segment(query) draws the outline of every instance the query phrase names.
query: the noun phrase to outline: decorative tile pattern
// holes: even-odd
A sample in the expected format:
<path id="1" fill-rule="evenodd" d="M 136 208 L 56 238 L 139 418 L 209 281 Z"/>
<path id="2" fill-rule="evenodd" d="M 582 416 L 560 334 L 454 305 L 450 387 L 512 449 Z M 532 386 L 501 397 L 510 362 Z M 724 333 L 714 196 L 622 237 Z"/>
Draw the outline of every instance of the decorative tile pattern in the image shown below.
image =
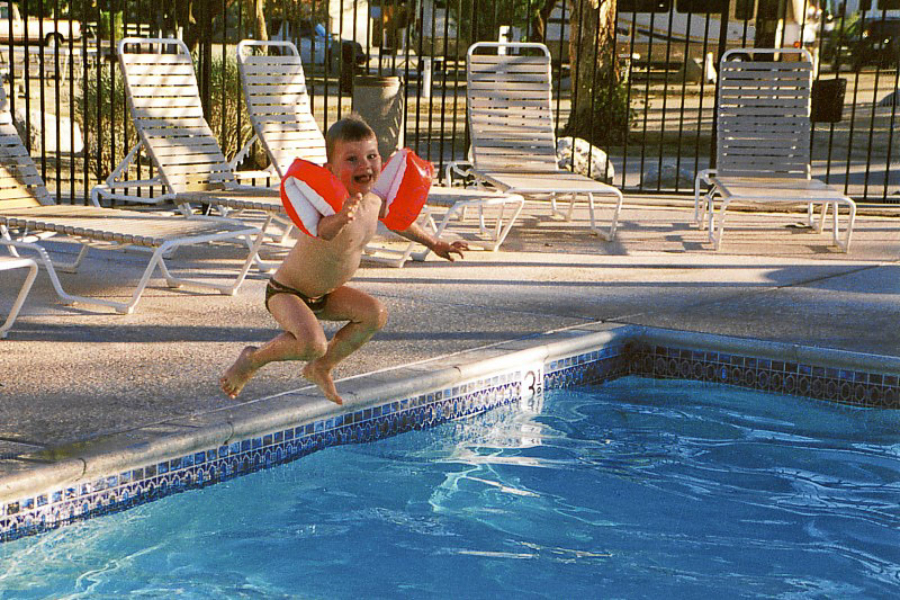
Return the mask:
<path id="1" fill-rule="evenodd" d="M 544 389 L 554 389 L 582 385 L 594 384 L 626 375 L 630 373 L 628 349 L 623 343 L 594 350 L 580 355 L 553 360 L 546 364 L 544 370 Z"/>
<path id="2" fill-rule="evenodd" d="M 897 375 L 887 375 L 783 361 L 742 356 L 722 352 L 691 350 L 653 346 L 631 348 L 631 373 L 638 375 L 659 378 L 673 378 L 715 382 L 768 392 L 806 397 L 859 407 L 893 409 L 900 409 L 900 383 Z"/>
<path id="3" fill-rule="evenodd" d="M 416 429 L 431 427 L 447 421 L 471 417 L 551 389 L 598 383 L 630 374 L 659 378 L 689 379 L 729 384 L 758 390 L 816 398 L 861 407 L 900 408 L 900 387 L 898 377 L 734 355 L 725 353 L 640 345 L 628 342 L 610 346 L 458 385 L 447 389 L 392 401 L 377 406 L 204 450 L 31 497 L 0 505 L 0 542 L 9 541 L 96 516 L 116 512 L 178 492 L 199 488 L 297 459 L 330 446 L 368 442 Z"/>

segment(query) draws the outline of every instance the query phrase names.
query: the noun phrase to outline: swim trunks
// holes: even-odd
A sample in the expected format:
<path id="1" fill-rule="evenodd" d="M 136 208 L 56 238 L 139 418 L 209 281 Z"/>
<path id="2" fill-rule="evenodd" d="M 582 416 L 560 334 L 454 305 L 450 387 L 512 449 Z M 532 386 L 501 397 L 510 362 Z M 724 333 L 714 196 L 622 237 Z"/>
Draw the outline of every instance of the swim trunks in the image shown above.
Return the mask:
<path id="1" fill-rule="evenodd" d="M 265 306 L 270 313 L 269 302 L 272 297 L 279 294 L 286 294 L 293 295 L 301 299 L 311 310 L 314 314 L 318 314 L 324 311 L 328 296 L 328 294 L 317 297 L 309 297 L 295 289 L 280 283 L 271 277 L 267 285 L 265 293 Z"/>

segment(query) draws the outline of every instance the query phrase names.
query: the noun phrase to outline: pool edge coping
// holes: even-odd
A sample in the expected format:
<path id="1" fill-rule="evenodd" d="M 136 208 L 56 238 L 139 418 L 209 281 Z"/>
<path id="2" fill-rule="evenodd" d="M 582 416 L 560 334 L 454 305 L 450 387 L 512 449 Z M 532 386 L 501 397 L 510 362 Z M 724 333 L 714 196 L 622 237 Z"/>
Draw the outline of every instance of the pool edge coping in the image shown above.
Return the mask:
<path id="1" fill-rule="evenodd" d="M 807 363 L 844 369 L 864 369 L 885 373 L 900 374 L 900 358 L 761 340 L 598 321 L 572 326 L 343 379 L 338 382 L 347 403 L 342 407 L 328 402 L 310 386 L 207 412 L 184 415 L 88 442 L 57 457 L 59 450 L 22 457 L 43 463 L 0 478 L 0 504 L 15 501 L 53 487 L 63 487 L 81 481 L 209 447 L 220 446 L 295 424 L 330 418 L 383 403 L 387 400 L 463 383 L 515 365 L 540 364 L 614 342 L 692 348 L 703 351 L 736 352 L 772 359 Z"/>
<path id="2" fill-rule="evenodd" d="M 341 407 L 324 399 L 312 385 L 205 412 L 184 415 L 85 442 L 16 457 L 32 462 L 34 466 L 0 477 L 0 504 L 26 497 L 52 487 L 62 487 L 83 480 L 211 446 L 219 446 L 276 429 L 314 420 L 325 419 L 379 404 L 390 398 L 439 389 L 477 378 L 514 364 L 544 362 L 550 357 L 601 345 L 632 333 L 635 326 L 597 322 L 542 333 L 338 380 L 345 402 Z"/>

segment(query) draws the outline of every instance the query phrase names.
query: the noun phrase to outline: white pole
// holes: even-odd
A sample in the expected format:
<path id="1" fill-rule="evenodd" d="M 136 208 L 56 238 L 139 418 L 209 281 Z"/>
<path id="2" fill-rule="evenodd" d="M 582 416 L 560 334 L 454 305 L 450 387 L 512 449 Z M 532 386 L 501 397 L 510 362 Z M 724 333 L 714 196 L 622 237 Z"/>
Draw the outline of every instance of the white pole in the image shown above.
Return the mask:
<path id="1" fill-rule="evenodd" d="M 506 43 L 510 42 L 510 26 L 504 25 L 499 27 L 498 42 L 502 43 Z M 502 48 L 498 48 L 498 55 L 506 55 L 506 49 L 501 47 Z"/>
<path id="2" fill-rule="evenodd" d="M 422 84 L 421 97 L 427 99 L 431 98 L 432 88 L 432 57 L 423 57 L 423 63 Z"/>

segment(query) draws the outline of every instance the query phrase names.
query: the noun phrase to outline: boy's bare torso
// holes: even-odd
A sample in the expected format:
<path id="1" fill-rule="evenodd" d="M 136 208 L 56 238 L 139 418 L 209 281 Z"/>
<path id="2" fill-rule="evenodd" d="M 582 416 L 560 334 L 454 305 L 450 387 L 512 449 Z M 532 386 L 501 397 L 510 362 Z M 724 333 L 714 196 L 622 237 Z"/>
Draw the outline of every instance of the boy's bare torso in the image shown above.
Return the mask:
<path id="1" fill-rule="evenodd" d="M 346 225 L 333 239 L 327 241 L 306 235 L 300 234 L 294 246 L 273 276 L 278 282 L 295 289 L 310 297 L 316 297 L 328 294 L 348 282 L 357 270 L 360 264 L 364 248 L 375 234 L 382 203 L 380 198 L 370 193 L 362 197 L 353 220 Z"/>

